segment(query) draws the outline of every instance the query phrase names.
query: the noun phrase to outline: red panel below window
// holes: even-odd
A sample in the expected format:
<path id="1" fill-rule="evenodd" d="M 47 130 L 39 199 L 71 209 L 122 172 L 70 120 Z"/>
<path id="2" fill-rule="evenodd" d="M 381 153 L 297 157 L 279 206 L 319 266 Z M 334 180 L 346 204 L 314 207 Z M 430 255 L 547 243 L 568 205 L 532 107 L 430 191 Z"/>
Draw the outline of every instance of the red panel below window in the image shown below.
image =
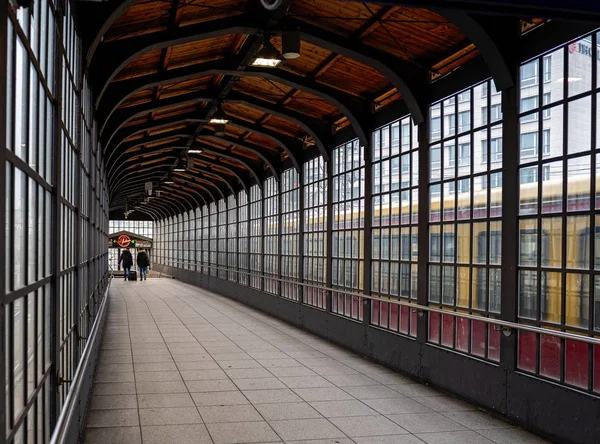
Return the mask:
<path id="1" fill-rule="evenodd" d="M 472 321 L 472 332 L 471 353 L 476 356 L 485 357 L 486 343 L 486 323 L 479 321 Z"/>
<path id="2" fill-rule="evenodd" d="M 499 362 L 500 358 L 500 349 L 501 335 L 501 331 L 496 329 L 493 325 L 488 325 L 488 358 L 493 361 Z"/>
<path id="3" fill-rule="evenodd" d="M 540 335 L 540 374 L 553 379 L 560 379 L 560 371 L 561 343 L 560 338 L 544 335 Z"/>
<path id="4" fill-rule="evenodd" d="M 518 361 L 517 365 L 520 369 L 531 372 L 536 372 L 537 356 L 537 339 L 535 333 L 527 332 L 520 332 L 518 340 Z"/>
<path id="5" fill-rule="evenodd" d="M 418 314 L 416 310 L 411 310 L 411 319 L 410 332 L 410 336 L 416 337 L 417 336 Z"/>
<path id="6" fill-rule="evenodd" d="M 388 316 L 389 308 L 389 303 L 385 302 L 381 302 L 381 309 L 380 326 L 387 329 L 389 320 Z"/>
<path id="7" fill-rule="evenodd" d="M 409 330 L 409 312 L 410 308 L 405 306 L 402 306 L 400 310 L 401 310 L 400 328 L 400 332 L 405 333 L 403 334 L 408 334 Z"/>
<path id="8" fill-rule="evenodd" d="M 577 341 L 569 340 L 565 340 L 565 382 L 583 388 L 588 388 L 588 383 L 589 372 L 588 369 L 588 344 Z"/>
<path id="9" fill-rule="evenodd" d="M 440 314 L 438 313 L 430 312 L 429 317 L 429 336 L 428 340 L 433 343 L 439 344 L 440 338 L 439 340 L 440 332 Z"/>
<path id="10" fill-rule="evenodd" d="M 455 320 L 454 316 L 444 314 L 442 317 L 442 345 L 453 348 L 454 346 L 454 330 Z"/>
<path id="11" fill-rule="evenodd" d="M 389 327 L 391 330 L 398 331 L 399 308 L 399 306 L 394 304 L 393 304 L 390 307 L 390 327 Z"/>
<path id="12" fill-rule="evenodd" d="M 372 301 L 371 314 L 371 324 L 375 325 L 379 325 L 379 301 Z"/>
<path id="13" fill-rule="evenodd" d="M 456 348 L 461 351 L 468 352 L 469 350 L 469 346 L 470 320 L 463 318 L 457 318 L 456 321 L 457 325 L 456 330 Z"/>
<path id="14" fill-rule="evenodd" d="M 599 392 L 600 394 L 600 346 L 595 346 L 594 349 L 594 391 Z"/>

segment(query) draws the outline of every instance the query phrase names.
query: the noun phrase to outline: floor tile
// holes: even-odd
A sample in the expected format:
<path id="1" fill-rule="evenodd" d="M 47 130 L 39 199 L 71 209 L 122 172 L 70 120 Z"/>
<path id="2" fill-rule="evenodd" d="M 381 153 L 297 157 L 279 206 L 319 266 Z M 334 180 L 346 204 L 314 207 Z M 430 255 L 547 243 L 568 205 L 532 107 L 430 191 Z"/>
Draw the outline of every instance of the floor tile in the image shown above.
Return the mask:
<path id="1" fill-rule="evenodd" d="M 351 438 L 356 437 L 376 436 L 385 435 L 396 435 L 403 434 L 408 432 L 390 420 L 382 416 L 362 416 L 358 417 L 331 418 L 330 421 Z"/>
<path id="2" fill-rule="evenodd" d="M 300 388 L 314 388 L 333 387 L 333 384 L 320 376 L 316 375 L 314 376 L 302 376 L 280 377 L 279 378 L 286 386 L 293 389 Z"/>
<path id="3" fill-rule="evenodd" d="M 408 414 L 388 415 L 387 417 L 394 422 L 410 432 L 413 433 L 446 432 L 466 430 L 466 427 L 438 413 L 432 412 L 434 413 L 414 413 Z"/>
<path id="4" fill-rule="evenodd" d="M 346 436 L 341 431 L 325 419 L 296 419 L 292 420 L 269 421 L 269 423 L 277 433 L 284 441 L 297 440 L 308 440 L 328 438 L 341 438 Z"/>
<path id="5" fill-rule="evenodd" d="M 364 416 L 377 416 L 378 413 L 360 401 L 356 400 L 346 400 L 344 401 L 325 401 L 311 402 L 310 405 L 326 418 L 337 417 Z"/>
<path id="6" fill-rule="evenodd" d="M 216 362 L 212 360 L 201 360 L 199 361 L 192 361 L 176 362 L 176 365 L 179 370 L 182 371 L 200 370 L 219 369 L 220 367 Z"/>
<path id="7" fill-rule="evenodd" d="M 329 388 L 310 388 L 294 389 L 295 394 L 296 393 L 306 401 L 310 402 L 313 401 L 327 401 L 346 400 L 350 400 L 354 398 L 349 394 L 339 388 L 335 387 Z"/>
<path id="8" fill-rule="evenodd" d="M 458 432 L 425 433 L 415 435 L 428 444 L 492 444 L 494 442 L 473 431 L 456 431 Z"/>
<path id="9" fill-rule="evenodd" d="M 454 421 L 463 425 L 472 430 L 502 429 L 512 428 L 512 425 L 504 421 L 502 421 L 485 412 L 479 411 L 457 411 L 455 412 L 444 412 L 443 415 Z"/>
<path id="10" fill-rule="evenodd" d="M 263 378 L 267 378 L 275 376 L 264 368 L 240 368 L 238 369 L 231 369 L 225 370 L 226 375 L 230 378 L 235 380 L 236 379 Z"/>
<path id="11" fill-rule="evenodd" d="M 111 395 L 132 394 L 136 394 L 136 387 L 135 383 L 98 383 L 94 382 L 93 395 Z"/>
<path id="12" fill-rule="evenodd" d="M 181 381 L 182 379 L 178 371 L 149 371 L 145 372 L 141 372 L 136 374 L 136 382 L 166 382 Z"/>
<path id="13" fill-rule="evenodd" d="M 139 412 L 141 425 L 167 425 L 190 424 L 198 424 L 203 422 L 196 408 L 197 407 L 160 407 L 158 408 L 140 409 Z"/>
<path id="14" fill-rule="evenodd" d="M 137 404 L 136 395 L 131 394 L 129 395 L 114 395 L 92 396 L 90 400 L 90 410 L 113 409 L 131 409 L 129 408 L 137 409 Z"/>
<path id="15" fill-rule="evenodd" d="M 130 361 L 126 363 L 116 363 L 100 365 L 96 366 L 96 374 L 105 373 L 111 373 L 120 372 L 133 373 L 133 365 Z"/>
<path id="16" fill-rule="evenodd" d="M 449 397 L 450 396 L 441 395 L 439 396 L 415 397 L 411 398 L 437 412 L 445 412 L 462 411 L 477 410 L 474 406 L 460 400 Z"/>
<path id="17" fill-rule="evenodd" d="M 138 411 L 135 409 L 113 409 L 111 410 L 91 410 L 86 419 L 86 427 L 90 428 L 95 427 L 116 427 L 135 426 L 139 425 Z"/>
<path id="18" fill-rule="evenodd" d="M 165 362 L 145 363 L 140 363 L 135 365 L 135 373 L 142 372 L 146 372 L 169 371 L 177 371 L 178 369 L 173 360 Z"/>
<path id="19" fill-rule="evenodd" d="M 195 405 L 191 397 L 188 393 L 175 393 L 171 394 L 167 393 L 168 394 L 139 394 L 137 398 L 138 398 L 139 409 L 148 408 L 177 407 L 192 407 Z"/>
<path id="20" fill-rule="evenodd" d="M 139 425 L 134 427 L 113 427 L 91 428 L 86 428 L 84 432 L 84 444 L 142 444 Z"/>
<path id="21" fill-rule="evenodd" d="M 224 392 L 215 392 L 193 393 L 191 395 L 194 402 L 198 407 L 203 406 L 216 406 L 239 405 L 248 404 L 250 403 L 246 397 L 239 391 L 226 391 Z"/>
<path id="22" fill-rule="evenodd" d="M 257 378 L 237 379 L 232 380 L 240 390 L 262 390 L 277 389 L 281 389 L 286 387 L 280 380 L 272 376 L 268 378 Z"/>
<path id="23" fill-rule="evenodd" d="M 96 373 L 94 376 L 94 381 L 100 383 L 128 383 L 135 382 L 133 371 L 129 372 L 124 372 L 102 373 Z"/>
<path id="24" fill-rule="evenodd" d="M 409 434 L 404 434 L 402 435 L 374 436 L 368 437 L 356 437 L 352 440 L 357 444 L 424 444 L 424 441 L 413 435 Z"/>
<path id="25" fill-rule="evenodd" d="M 188 391 L 184 383 L 180 381 L 174 381 L 172 382 L 140 382 L 136 383 L 137 390 L 138 394 L 149 394 L 172 393 L 187 393 Z"/>
<path id="26" fill-rule="evenodd" d="M 282 403 L 260 404 L 256 404 L 255 407 L 264 418 L 266 421 L 277 420 L 300 419 L 307 419 L 322 418 L 321 414 L 318 412 L 307 403 L 303 402 L 299 402 L 297 403 Z"/>
<path id="27" fill-rule="evenodd" d="M 143 444 L 165 444 L 169 443 L 184 444 L 212 444 L 213 442 L 204 424 L 188 424 L 186 425 L 172 425 L 150 426 L 142 426 Z"/>
<path id="28" fill-rule="evenodd" d="M 397 398 L 403 396 L 397 392 L 385 386 L 381 385 L 374 386 L 367 386 L 349 387 L 345 387 L 342 389 L 358 399 L 364 400 L 371 399 Z"/>
<path id="29" fill-rule="evenodd" d="M 232 361 L 224 361 L 219 364 L 221 368 L 225 370 L 230 369 L 243 369 L 262 368 L 261 364 L 254 360 L 236 360 Z"/>
<path id="30" fill-rule="evenodd" d="M 306 367 L 300 366 L 302 367 L 271 367 L 267 370 L 275 376 L 280 378 L 285 377 L 315 376 L 317 374 L 312 370 Z"/>
<path id="31" fill-rule="evenodd" d="M 227 379 L 228 380 L 215 380 L 193 381 L 186 381 L 186 385 L 190 393 L 197 392 L 210 392 L 229 391 L 233 391 L 237 389 L 233 382 Z"/>
<path id="32" fill-rule="evenodd" d="M 289 389 L 278 389 L 274 390 L 254 390 L 244 391 L 243 394 L 249 399 L 252 404 L 277 403 L 297 402 L 301 402 L 302 400 L 299 396 Z"/>
<path id="33" fill-rule="evenodd" d="M 433 411 L 431 409 L 409 398 L 386 398 L 384 399 L 365 399 L 363 402 L 381 414 L 388 415 L 392 414 L 413 413 L 428 413 Z"/>
<path id="34" fill-rule="evenodd" d="M 497 444 L 547 444 L 551 442 L 519 428 L 511 428 L 509 429 L 500 429 L 478 430 L 478 433 Z"/>
<path id="35" fill-rule="evenodd" d="M 263 421 L 263 419 L 257 410 L 252 405 L 231 405 L 229 406 L 208 406 L 198 407 L 198 410 L 202 418 L 205 423 L 242 422 Z"/>
<path id="36" fill-rule="evenodd" d="M 180 373 L 182 378 L 186 381 L 213 380 L 218 380 L 229 379 L 226 373 L 219 369 L 203 369 L 199 370 L 181 370 Z"/>
<path id="37" fill-rule="evenodd" d="M 206 425 L 215 444 L 259 443 L 274 442 L 280 442 L 279 438 L 267 422 L 248 422 L 226 423 L 216 423 Z"/>

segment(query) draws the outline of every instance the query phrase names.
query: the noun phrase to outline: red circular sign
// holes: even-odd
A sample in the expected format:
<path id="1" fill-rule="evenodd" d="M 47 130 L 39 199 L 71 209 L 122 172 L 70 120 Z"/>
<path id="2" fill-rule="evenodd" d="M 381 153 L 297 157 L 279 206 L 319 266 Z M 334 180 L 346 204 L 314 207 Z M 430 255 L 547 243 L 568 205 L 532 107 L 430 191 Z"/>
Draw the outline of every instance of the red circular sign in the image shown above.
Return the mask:
<path id="1" fill-rule="evenodd" d="M 121 235 L 118 239 L 117 241 L 118 245 L 122 247 L 128 247 L 131 241 L 130 237 L 126 235 Z"/>

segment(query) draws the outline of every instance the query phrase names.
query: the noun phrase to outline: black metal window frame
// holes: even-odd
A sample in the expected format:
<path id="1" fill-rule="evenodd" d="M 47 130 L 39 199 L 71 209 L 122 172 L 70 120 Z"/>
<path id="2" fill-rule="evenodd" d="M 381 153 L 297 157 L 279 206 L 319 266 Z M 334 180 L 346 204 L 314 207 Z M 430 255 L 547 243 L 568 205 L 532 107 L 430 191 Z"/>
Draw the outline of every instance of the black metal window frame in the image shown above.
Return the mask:
<path id="1" fill-rule="evenodd" d="M 291 281 L 297 281 L 300 277 L 299 272 L 300 248 L 300 176 L 295 169 L 291 168 L 284 171 L 281 176 L 281 219 L 280 223 L 281 231 L 280 269 L 282 278 Z M 297 301 L 299 298 L 299 286 L 291 283 L 281 283 L 281 297 Z"/>

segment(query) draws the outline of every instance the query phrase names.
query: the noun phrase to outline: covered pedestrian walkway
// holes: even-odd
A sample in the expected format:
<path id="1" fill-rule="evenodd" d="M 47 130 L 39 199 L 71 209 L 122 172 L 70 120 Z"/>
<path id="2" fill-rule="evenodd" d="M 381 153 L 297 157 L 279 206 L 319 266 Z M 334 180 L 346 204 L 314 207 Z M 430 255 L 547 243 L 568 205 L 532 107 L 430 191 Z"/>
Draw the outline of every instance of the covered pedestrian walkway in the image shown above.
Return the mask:
<path id="1" fill-rule="evenodd" d="M 108 313 L 85 431 L 84 444 L 166 444 L 209 444 L 291 442 L 357 444 L 393 443 L 398 444 L 438 443 L 475 444 L 542 444 L 546 441 L 494 417 L 473 406 L 388 369 L 345 349 L 240 303 L 204 290 L 169 279 L 155 279 L 139 284 L 115 280 L 109 292 Z"/>

